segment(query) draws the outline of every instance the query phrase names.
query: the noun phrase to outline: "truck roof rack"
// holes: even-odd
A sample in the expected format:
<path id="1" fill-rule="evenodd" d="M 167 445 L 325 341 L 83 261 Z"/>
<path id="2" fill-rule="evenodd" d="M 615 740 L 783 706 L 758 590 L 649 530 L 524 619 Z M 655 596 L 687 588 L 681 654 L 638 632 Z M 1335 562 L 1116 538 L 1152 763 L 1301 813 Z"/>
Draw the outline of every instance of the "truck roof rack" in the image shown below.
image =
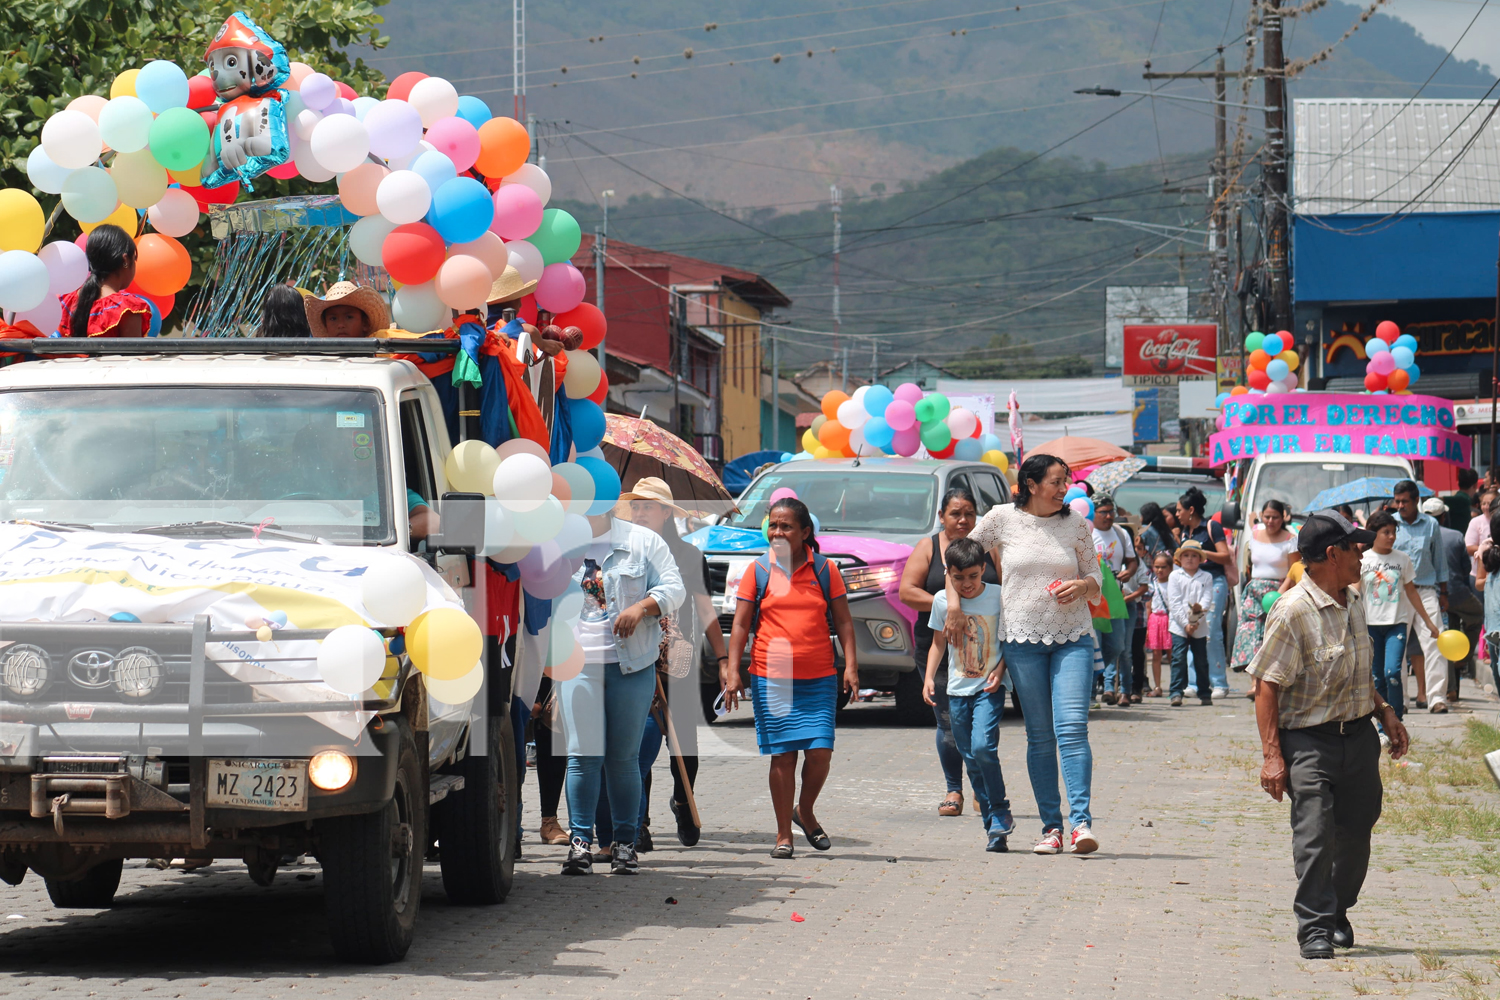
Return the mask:
<path id="1" fill-rule="evenodd" d="M 235 354 L 365 356 L 389 354 L 438 353 L 458 353 L 460 341 L 452 339 L 314 338 L 249 338 L 235 337 L 189 338 L 168 337 L 164 338 L 38 338 L 0 341 L 0 354 L 7 353 L 43 356 L 48 355 L 229 355 Z"/>

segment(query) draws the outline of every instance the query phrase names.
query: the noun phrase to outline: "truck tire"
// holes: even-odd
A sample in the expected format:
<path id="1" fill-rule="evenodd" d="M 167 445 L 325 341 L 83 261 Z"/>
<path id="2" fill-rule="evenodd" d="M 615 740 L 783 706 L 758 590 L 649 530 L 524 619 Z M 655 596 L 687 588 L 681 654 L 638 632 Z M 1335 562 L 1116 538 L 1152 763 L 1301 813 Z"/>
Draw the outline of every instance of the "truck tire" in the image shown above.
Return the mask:
<path id="1" fill-rule="evenodd" d="M 61 908 L 103 908 L 111 906 L 121 879 L 123 864 L 122 858 L 102 862 L 89 869 L 80 878 L 69 880 L 48 878 L 44 880 L 49 897 L 55 906 Z"/>
<path id="2" fill-rule="evenodd" d="M 921 671 L 913 670 L 896 675 L 895 698 L 896 721 L 899 726 L 920 726 L 933 724 L 934 719 L 931 706 L 927 705 L 922 696 L 922 692 L 925 676 Z"/>
<path id="3" fill-rule="evenodd" d="M 460 905 L 490 905 L 504 902 L 513 884 L 517 845 L 519 810 L 519 784 L 511 717 L 507 714 L 489 717 L 488 753 L 480 753 L 476 746 L 452 771 L 465 777 L 464 789 L 451 792 L 436 806 L 434 821 L 438 828 L 442 880 L 449 902 Z"/>
<path id="4" fill-rule="evenodd" d="M 717 681 L 712 684 L 700 683 L 699 688 L 701 707 L 704 724 L 711 725 L 715 722 L 717 718 L 714 707 L 722 690 Z"/>
<path id="5" fill-rule="evenodd" d="M 317 821 L 318 856 L 322 865 L 330 936 L 335 954 L 344 961 L 366 964 L 383 964 L 401 960 L 411 946 L 420 901 L 424 851 L 426 844 L 427 787 L 415 740 L 404 717 L 387 721 L 399 727 L 397 771 L 392 799 L 376 812 Z"/>

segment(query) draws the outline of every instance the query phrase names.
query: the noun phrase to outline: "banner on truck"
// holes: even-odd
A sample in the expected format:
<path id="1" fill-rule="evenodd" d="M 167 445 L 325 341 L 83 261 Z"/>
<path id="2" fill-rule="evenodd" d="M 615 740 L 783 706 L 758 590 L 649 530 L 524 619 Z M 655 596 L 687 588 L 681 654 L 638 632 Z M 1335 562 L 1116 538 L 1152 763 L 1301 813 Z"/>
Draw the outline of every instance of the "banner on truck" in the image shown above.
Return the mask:
<path id="1" fill-rule="evenodd" d="M 1325 453 L 1387 455 L 1464 466 L 1469 464 L 1470 440 L 1455 430 L 1456 420 L 1452 403 L 1439 397 L 1328 393 L 1292 393 L 1280 395 L 1238 396 L 1226 401 L 1223 408 L 1224 429 L 1209 439 L 1209 457 L 1214 466 L 1262 454 Z"/>

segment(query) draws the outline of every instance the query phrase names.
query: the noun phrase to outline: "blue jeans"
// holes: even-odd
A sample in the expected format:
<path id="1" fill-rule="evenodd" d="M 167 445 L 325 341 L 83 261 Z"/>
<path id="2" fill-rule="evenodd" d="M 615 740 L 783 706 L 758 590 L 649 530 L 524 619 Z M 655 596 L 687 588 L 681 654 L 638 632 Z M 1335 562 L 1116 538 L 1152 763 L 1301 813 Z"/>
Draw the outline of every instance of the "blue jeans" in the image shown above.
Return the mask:
<path id="1" fill-rule="evenodd" d="M 1189 685 L 1188 678 L 1188 653 L 1192 653 L 1195 671 L 1194 687 L 1200 700 L 1210 699 L 1211 695 L 1208 684 L 1209 666 L 1212 657 L 1205 652 L 1204 645 L 1213 643 L 1211 639 L 1187 637 L 1172 634 L 1172 649 L 1170 693 L 1174 698 L 1182 695 Z"/>
<path id="2" fill-rule="evenodd" d="M 1369 625 L 1368 630 L 1372 645 L 1372 673 L 1376 689 L 1383 699 L 1394 707 L 1398 718 L 1404 718 L 1404 697 L 1401 670 L 1404 656 L 1408 626 L 1405 622 L 1388 625 Z"/>
<path id="3" fill-rule="evenodd" d="M 949 711 L 953 735 L 959 751 L 968 767 L 975 795 L 978 800 L 987 832 L 993 835 L 1006 829 L 1001 813 L 1009 810 L 1002 769 L 998 760 L 998 726 L 1003 715 L 1005 690 L 964 696 L 949 695 Z"/>
<path id="4" fill-rule="evenodd" d="M 1026 730 L 1028 772 L 1044 830 L 1062 829 L 1061 802 L 1058 786 L 1058 761 L 1060 755 L 1072 826 L 1091 825 L 1090 813 L 1092 757 L 1087 731 L 1093 681 L 1093 637 L 1089 635 L 1068 642 L 1055 644 L 1006 642 L 1004 656 L 1022 706 Z"/>
<path id="5" fill-rule="evenodd" d="M 566 787 L 571 837 L 592 844 L 593 824 L 600 796 L 601 772 L 608 771 L 607 791 L 615 843 L 635 844 L 641 787 L 639 758 L 644 725 L 655 690 L 655 670 L 650 667 L 627 674 L 621 673 L 619 663 L 586 664 L 578 676 L 560 685 L 559 702 L 567 736 L 568 756 Z"/>
<path id="6" fill-rule="evenodd" d="M 1131 690 L 1131 673 L 1128 658 L 1132 623 L 1130 619 L 1113 619 L 1111 632 L 1098 632 L 1103 669 L 1103 683 L 1105 691 L 1117 690 L 1128 695 Z"/>
<path id="7" fill-rule="evenodd" d="M 1225 613 L 1229 595 L 1229 588 L 1226 577 L 1221 574 L 1213 577 L 1213 607 L 1209 613 L 1210 633 L 1208 639 L 1208 666 L 1209 680 L 1212 687 L 1228 689 L 1227 664 L 1225 638 L 1223 630 Z M 1200 696 L 1207 696 L 1209 692 L 1200 691 Z"/>

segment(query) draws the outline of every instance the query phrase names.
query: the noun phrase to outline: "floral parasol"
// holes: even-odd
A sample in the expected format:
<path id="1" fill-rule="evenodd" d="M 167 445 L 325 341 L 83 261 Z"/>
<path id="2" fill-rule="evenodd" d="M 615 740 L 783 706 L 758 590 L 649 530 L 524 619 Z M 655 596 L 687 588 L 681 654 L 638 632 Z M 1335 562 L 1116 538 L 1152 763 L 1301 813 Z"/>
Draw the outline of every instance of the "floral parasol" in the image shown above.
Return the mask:
<path id="1" fill-rule="evenodd" d="M 601 445 L 606 458 L 621 476 L 622 492 L 628 492 L 640 478 L 657 476 L 668 484 L 678 505 L 702 513 L 722 514 L 734 509 L 734 498 L 726 489 L 718 476 L 698 451 L 678 437 L 649 420 L 616 414 L 606 414 L 606 434 Z"/>

